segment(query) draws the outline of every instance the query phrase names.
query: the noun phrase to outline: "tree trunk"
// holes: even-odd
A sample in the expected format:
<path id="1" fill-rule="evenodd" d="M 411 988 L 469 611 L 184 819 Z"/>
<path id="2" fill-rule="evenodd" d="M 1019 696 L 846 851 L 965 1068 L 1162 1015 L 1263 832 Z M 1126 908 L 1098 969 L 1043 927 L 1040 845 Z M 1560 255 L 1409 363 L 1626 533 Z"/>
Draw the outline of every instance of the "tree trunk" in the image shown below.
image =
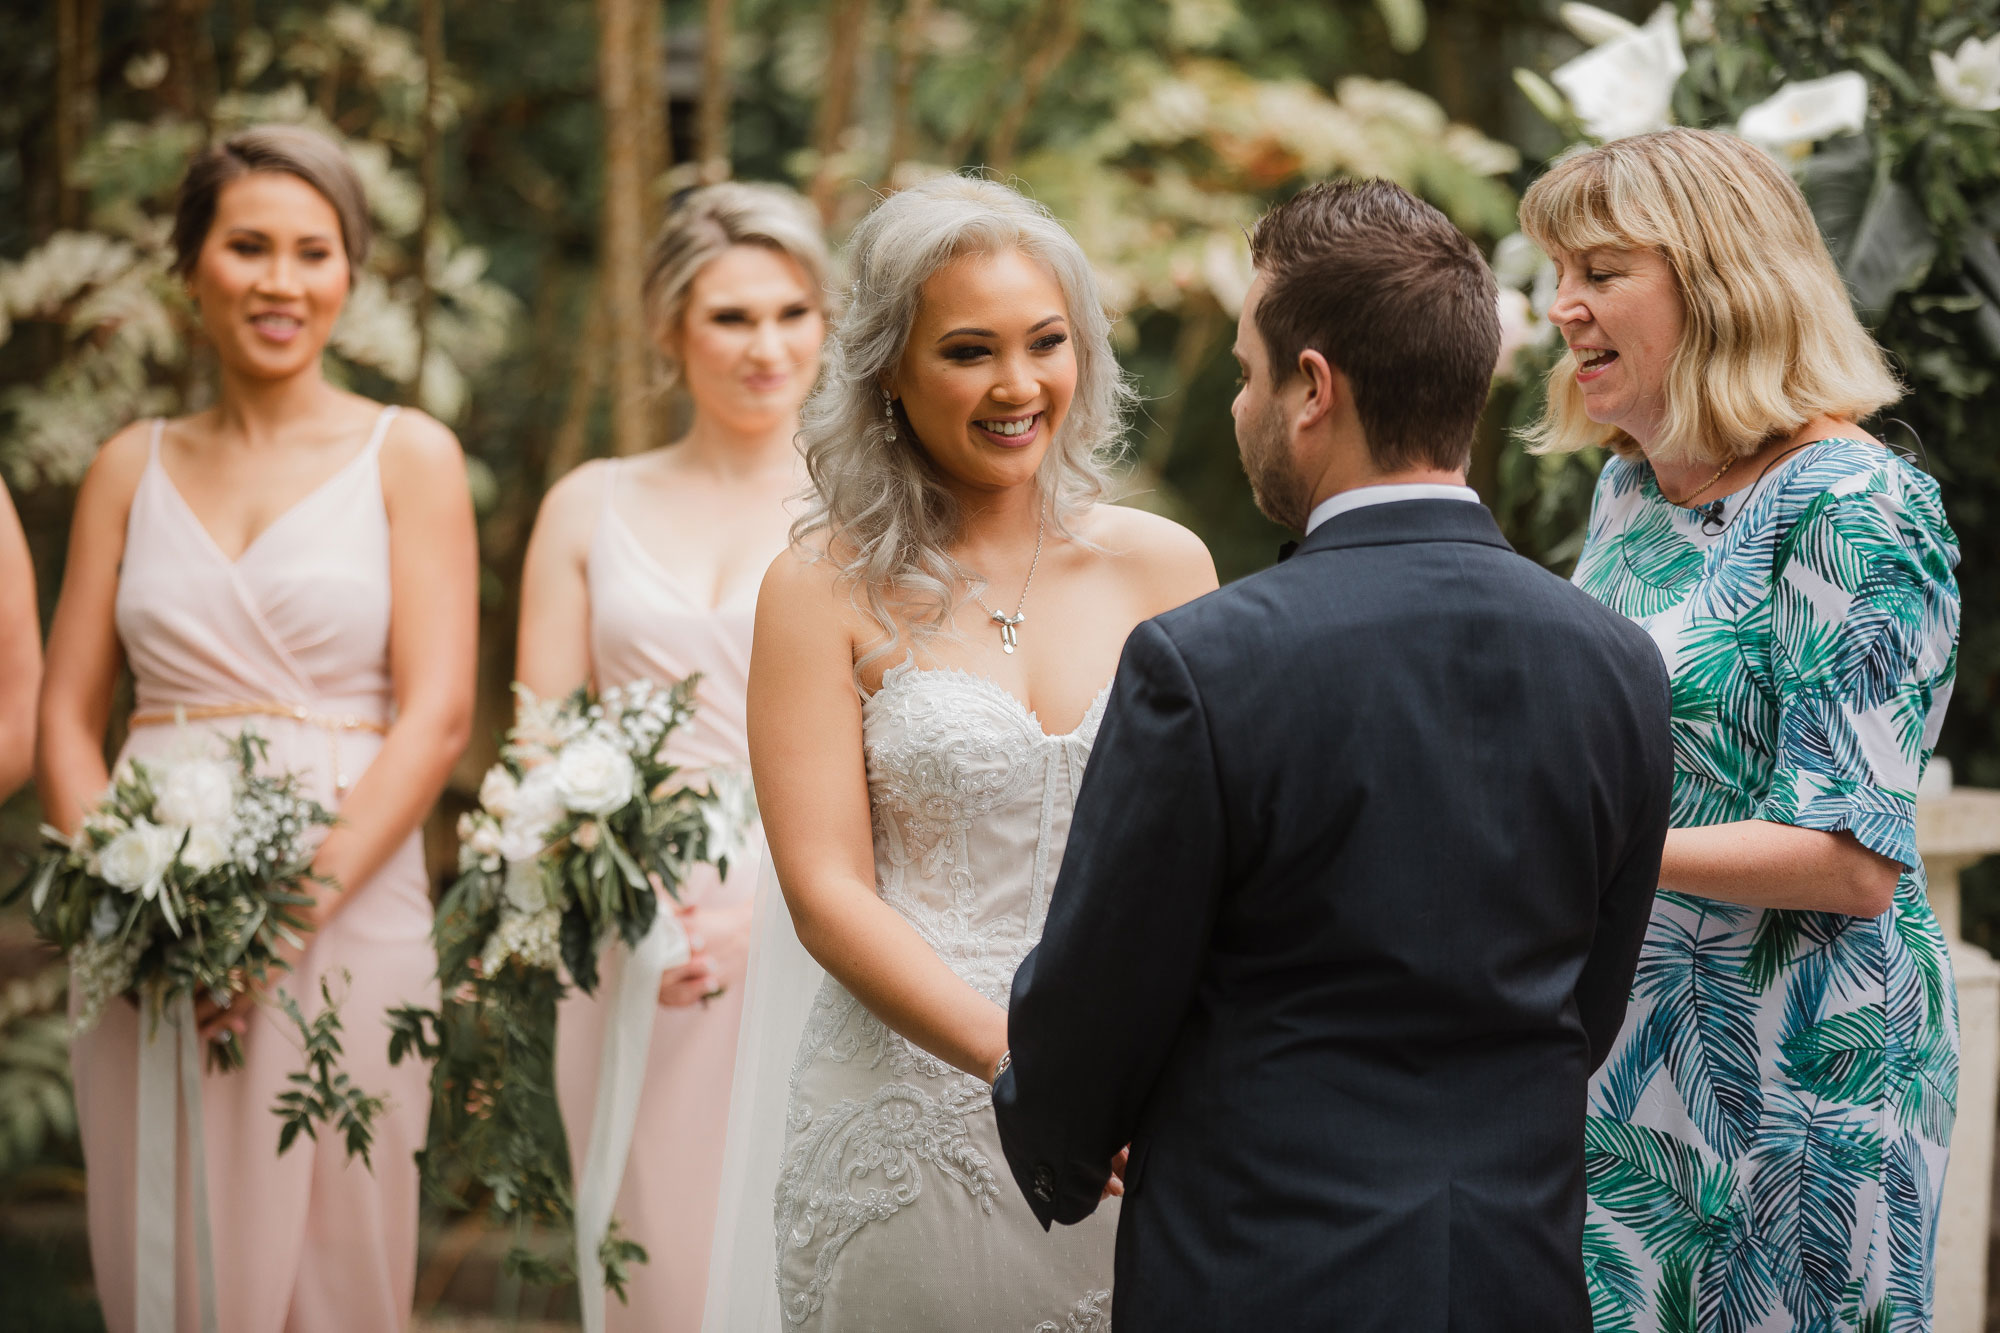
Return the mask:
<path id="1" fill-rule="evenodd" d="M 915 135 L 911 104 L 916 74 L 932 7 L 932 0 L 906 0 L 897 30 L 897 59 L 891 92 L 891 130 L 887 153 L 880 185 L 886 188 L 892 181 L 896 167 L 911 156 L 914 149 Z"/>
<path id="2" fill-rule="evenodd" d="M 56 0 L 54 8 L 55 46 L 54 142 L 57 225 L 66 228 L 75 226 L 78 220 L 80 198 L 70 187 L 70 176 L 81 147 L 78 135 L 78 49 L 81 42 L 79 0 Z"/>
<path id="3" fill-rule="evenodd" d="M 213 39 L 207 28 L 211 0 L 173 0 L 168 17 L 169 31 L 168 51 L 170 64 L 167 91 L 176 110 L 209 129 L 216 90 Z"/>
<path id="4" fill-rule="evenodd" d="M 731 175 L 729 135 L 731 97 L 728 57 L 733 30 L 731 0 L 706 0 L 703 49 L 702 82 L 699 107 L 697 160 L 700 168 L 700 177 L 706 184 L 726 179 Z"/>
<path id="5" fill-rule="evenodd" d="M 100 60 L 99 44 L 100 0 L 55 0 L 54 19 L 56 32 L 54 112 L 57 224 L 66 228 L 82 224 L 86 201 L 84 194 L 70 184 L 74 166 L 94 133 Z"/>
<path id="6" fill-rule="evenodd" d="M 231 0 L 231 36 L 229 50 L 229 69 L 226 84 L 233 89 L 242 86 L 242 70 L 247 52 L 246 35 L 257 26 L 254 0 Z"/>
<path id="7" fill-rule="evenodd" d="M 662 40 L 661 12 L 663 0 L 632 0 L 633 108 L 638 128 L 642 238 L 650 238 L 664 207 L 663 178 L 671 163 L 670 108 L 665 89 L 666 50 Z"/>
<path id="8" fill-rule="evenodd" d="M 1013 99 L 1002 113 L 996 128 L 988 140 L 986 162 L 995 170 L 1003 172 L 1012 164 L 1019 134 L 1042 88 L 1073 50 L 1081 35 L 1081 0 L 1046 0 L 1038 27 L 1044 34 L 1025 63 Z"/>
<path id="9" fill-rule="evenodd" d="M 606 306 L 601 282 L 586 303 L 583 328 L 579 331 L 573 370 L 570 376 L 571 391 L 563 417 L 554 432 L 541 479 L 544 492 L 585 459 L 588 445 L 590 418 L 602 385 L 604 367 L 610 352 L 610 325 L 604 314 Z"/>
<path id="10" fill-rule="evenodd" d="M 633 38 L 639 27 L 635 9 L 653 4 L 656 0 L 596 0 L 599 29 L 599 79 L 604 115 L 604 180 L 600 258 L 601 307 L 607 318 L 612 366 L 613 448 L 619 455 L 643 452 L 649 444 L 645 375 L 646 340 L 640 290 L 644 238 L 647 146 L 644 108 L 636 95 L 639 81 L 634 63 L 648 56 L 635 48 Z"/>
<path id="11" fill-rule="evenodd" d="M 828 8 L 828 56 L 813 142 L 820 159 L 808 194 L 824 220 L 831 221 L 839 185 L 834 160 L 850 119 L 860 54 L 869 11 L 869 0 L 838 0 Z"/>
<path id="12" fill-rule="evenodd" d="M 420 405 L 425 365 L 430 352 L 430 328 L 435 295 L 429 256 L 439 210 L 441 138 L 440 105 L 444 61 L 443 0 L 421 0 L 421 43 L 426 72 L 421 170 L 422 210 L 416 243 L 419 288 L 416 313 L 418 348 L 416 363 L 406 394 L 407 401 Z"/>

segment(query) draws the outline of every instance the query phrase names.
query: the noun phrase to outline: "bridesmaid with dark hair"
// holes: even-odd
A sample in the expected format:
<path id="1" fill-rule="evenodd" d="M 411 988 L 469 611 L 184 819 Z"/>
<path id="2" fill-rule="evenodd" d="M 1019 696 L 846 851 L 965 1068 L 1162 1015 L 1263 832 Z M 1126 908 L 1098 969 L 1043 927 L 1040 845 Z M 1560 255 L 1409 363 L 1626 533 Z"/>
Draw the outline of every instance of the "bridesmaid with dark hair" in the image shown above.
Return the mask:
<path id="1" fill-rule="evenodd" d="M 413 1155 L 425 1140 L 429 1070 L 419 1061 L 388 1067 L 383 1015 L 398 1003 L 436 1003 L 431 908 L 418 831 L 468 738 L 474 685 L 477 560 L 472 510 L 458 441 L 438 422 L 333 388 L 321 374 L 321 354 L 368 247 L 367 213 L 358 175 L 335 143 L 296 127 L 245 130 L 199 155 L 184 181 L 174 224 L 177 270 L 197 306 L 220 371 L 216 404 L 184 418 L 138 422 L 107 441 L 82 486 L 49 646 L 38 777 L 48 822 L 72 831 L 109 782 L 103 747 L 120 668 L 130 666 L 137 696 L 121 758 L 169 754 L 203 736 L 255 728 L 268 742 L 270 768 L 292 772 L 341 819 L 318 847 L 312 929 L 284 987 L 312 1014 L 325 976 L 341 1001 L 346 1070 L 363 1090 L 386 1097 L 368 1166 L 348 1159 L 337 1137 L 299 1141 L 280 1157 L 273 1103 L 300 1062 L 297 1034 L 265 996 L 202 1004 L 204 1034 L 242 1047 L 243 1069 L 203 1076 L 200 1086 L 219 1327 L 233 1333 L 343 1333 L 408 1327 L 415 1279 L 419 1182 Z M 167 1318 L 155 1271 L 139 1264 L 136 1073 L 142 1015 L 116 1004 L 73 1048 L 72 1064 L 86 1166 L 92 1262 L 106 1323 L 116 1333 Z M 189 1183 L 179 1185 L 174 1320 L 183 1331 L 200 1327 Z"/>
<path id="2" fill-rule="evenodd" d="M 7 490 L 0 485 L 0 802 L 6 801 L 26 781 L 33 768 L 36 701 L 42 666 L 35 577 L 25 536 Z"/>

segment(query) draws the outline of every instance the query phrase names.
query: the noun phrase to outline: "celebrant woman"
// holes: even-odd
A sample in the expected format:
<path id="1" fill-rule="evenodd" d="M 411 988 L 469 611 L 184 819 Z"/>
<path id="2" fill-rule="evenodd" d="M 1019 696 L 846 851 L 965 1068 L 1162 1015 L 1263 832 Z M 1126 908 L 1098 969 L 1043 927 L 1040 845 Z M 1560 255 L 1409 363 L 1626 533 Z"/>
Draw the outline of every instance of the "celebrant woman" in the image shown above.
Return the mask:
<path id="1" fill-rule="evenodd" d="M 805 485 L 794 440 L 800 407 L 818 374 L 827 258 L 817 219 L 802 197 L 778 187 L 727 182 L 691 192 L 667 219 L 651 250 L 644 291 L 649 320 L 671 384 L 685 389 L 694 411 L 684 438 L 647 454 L 588 463 L 560 481 L 547 496 L 530 543 L 523 583 L 517 677 L 540 697 L 560 697 L 586 681 L 604 689 L 640 678 L 669 683 L 700 673 L 694 718 L 667 741 L 671 758 L 716 791 L 743 835 L 725 879 L 704 865 L 682 887 L 681 918 L 693 955 L 659 977 L 656 1013 L 616 1018 L 651 1023 L 629 1152 L 612 1209 L 624 1234 L 646 1247 L 648 1261 L 629 1267 L 627 1301 L 604 1302 L 605 1328 L 690 1333 L 700 1324 L 721 1175 L 721 1154 L 742 1002 L 759 837 L 750 823 L 744 705 L 757 581 L 787 540 L 787 500 Z M 558 1092 L 580 1191 L 588 1175 L 612 1003 L 602 987 L 595 996 L 572 990 L 560 1007 L 557 1053 Z"/>
<path id="2" fill-rule="evenodd" d="M 1682 129 L 1625 138 L 1563 159 L 1523 197 L 1522 228 L 1556 263 L 1560 282 L 1549 315 L 1567 341 L 1535 437 L 1545 450 L 1608 446 L 1575 582 L 1652 634 L 1673 677 L 1674 807 L 1654 910 L 1623 1030 L 1592 1084 L 1585 1170 L 1591 1197 L 1584 1245 L 1600 1327 L 1671 1328 L 1929 1329 L 1932 1261 L 1956 1091 L 1957 1023 L 1949 954 L 1927 899 L 1915 839 L 1915 794 L 1953 687 L 1958 635 L 1957 548 L 1935 482 L 1858 425 L 1902 394 L 1879 348 L 1861 326 L 1798 186 L 1768 154 L 1728 134 Z M 1703 1204 L 1642 1180 L 1661 1161 L 1699 1177 Z"/>
<path id="3" fill-rule="evenodd" d="M 388 1066 L 383 1015 L 399 1003 L 436 1004 L 430 905 L 418 831 L 467 740 L 473 693 L 477 563 L 472 511 L 458 442 L 438 422 L 336 389 L 321 374 L 321 353 L 370 244 L 361 181 L 338 145 L 300 128 L 244 130 L 197 156 L 183 182 L 174 220 L 175 267 L 197 309 L 218 370 L 215 405 L 185 417 L 134 423 L 104 444 L 79 493 L 41 703 L 40 790 L 49 822 L 70 832 L 109 782 L 103 749 L 121 667 L 130 667 L 136 701 L 121 759 L 168 755 L 252 728 L 269 742 L 268 768 L 298 774 L 307 793 L 340 815 L 318 850 L 310 933 L 285 988 L 312 1014 L 322 978 L 331 980 L 345 1032 L 343 1068 L 363 1091 L 388 1099 L 376 1125 L 371 1167 L 348 1157 L 336 1136 L 297 1141 L 280 1157 L 274 1102 L 303 1059 L 290 1021 L 261 995 L 204 1003 L 206 1035 L 240 1046 L 245 1067 L 199 1080 L 218 1323 L 231 1333 L 331 1333 L 408 1327 L 415 1279 L 419 1184 L 413 1153 L 425 1142 L 429 1069 L 420 1061 Z M 155 1328 L 159 1276 L 134 1255 L 150 1230 L 141 1210 L 168 1204 L 134 1190 L 143 1157 L 137 1074 L 143 1019 L 134 1006 L 114 1003 L 72 1049 L 95 1281 L 109 1329 Z M 176 1327 L 200 1328 L 190 1188 L 178 1187 Z"/>

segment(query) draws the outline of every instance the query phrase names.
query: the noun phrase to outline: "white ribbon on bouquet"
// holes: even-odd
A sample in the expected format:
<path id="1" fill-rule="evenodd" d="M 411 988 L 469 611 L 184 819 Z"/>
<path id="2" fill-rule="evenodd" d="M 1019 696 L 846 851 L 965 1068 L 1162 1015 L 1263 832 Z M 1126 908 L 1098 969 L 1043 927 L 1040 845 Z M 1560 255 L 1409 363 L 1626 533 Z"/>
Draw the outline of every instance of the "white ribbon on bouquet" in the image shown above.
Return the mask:
<path id="1" fill-rule="evenodd" d="M 663 972 L 686 965 L 691 956 L 690 943 L 670 900 L 662 902 L 651 929 L 632 950 L 615 940 L 606 952 L 600 991 L 608 998 L 598 1082 L 587 1151 L 575 1201 L 576 1268 L 582 1326 L 587 1333 L 602 1333 L 605 1326 L 606 1295 L 600 1254 L 632 1144 Z"/>
<path id="2" fill-rule="evenodd" d="M 184 1113 L 192 1194 L 191 1204 L 199 1288 L 199 1312 L 201 1333 L 217 1333 L 216 1296 L 205 1162 L 205 1139 L 202 1113 L 200 1044 L 191 996 L 184 993 L 172 997 L 164 1013 L 150 1000 L 142 1017 L 137 1056 L 136 1195 L 135 1257 L 136 1333 L 174 1333 L 176 1322 L 177 1139 Z"/>

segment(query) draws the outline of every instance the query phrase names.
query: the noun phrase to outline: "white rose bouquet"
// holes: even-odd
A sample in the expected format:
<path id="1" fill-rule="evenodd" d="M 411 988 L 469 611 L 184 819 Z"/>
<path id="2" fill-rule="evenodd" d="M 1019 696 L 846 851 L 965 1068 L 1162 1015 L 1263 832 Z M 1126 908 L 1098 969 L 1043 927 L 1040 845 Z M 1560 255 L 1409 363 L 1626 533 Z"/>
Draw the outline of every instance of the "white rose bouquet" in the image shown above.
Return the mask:
<path id="1" fill-rule="evenodd" d="M 39 934 L 67 954 L 80 999 L 76 1028 L 88 1031 L 108 1001 L 128 991 L 162 1003 L 174 992 L 218 996 L 268 981 L 284 967 L 277 948 L 300 943 L 308 927 L 300 912 L 314 901 L 299 888 L 311 878 L 311 831 L 333 824 L 334 816 L 299 790 L 291 777 L 258 774 L 263 742 L 247 730 L 231 743 L 228 760 L 199 753 L 158 761 L 127 760 L 114 775 L 111 787 L 72 838 L 45 826 L 43 835 L 54 845 L 23 884 Z M 213 1057 L 227 1063 L 240 1059 L 233 1046 L 216 1046 Z"/>
<path id="2" fill-rule="evenodd" d="M 266 743 L 251 729 L 229 740 L 222 756 L 187 747 L 178 757 L 121 763 L 110 788 L 71 838 L 48 826 L 42 831 L 53 847 L 8 898 L 27 894 L 37 934 L 65 953 L 79 1000 L 74 1029 L 87 1032 L 116 997 L 132 993 L 149 1015 L 165 1014 L 176 1001 L 262 990 L 289 966 L 280 946 L 299 947 L 310 927 L 301 912 L 315 901 L 302 888 L 313 881 L 314 831 L 336 823 L 335 816 L 300 789 L 293 775 L 259 773 Z M 326 1064 L 314 1075 L 294 1076 L 300 1090 L 273 1111 L 286 1121 L 285 1144 L 317 1122 L 340 1125 L 353 1153 L 366 1157 L 372 1117 L 380 1105 Z M 208 1045 L 211 1065 L 239 1068 L 243 1052 L 232 1039 Z M 328 1012 L 319 1022 L 337 1033 L 337 1019 Z"/>
<path id="3" fill-rule="evenodd" d="M 660 918 L 660 890 L 675 900 L 691 865 L 714 860 L 726 867 L 727 836 L 716 817 L 717 801 L 706 785 L 683 784 L 663 753 L 665 737 L 692 716 L 693 679 L 671 688 L 643 680 L 596 695 L 584 688 L 562 701 L 543 701 L 521 688 L 517 722 L 503 744 L 501 759 L 482 780 L 479 807 L 460 818 L 460 875 L 438 912 L 441 973 L 447 980 L 476 960 L 478 976 L 496 977 L 512 966 L 552 971 L 560 964 L 587 994 L 598 986 L 598 953 L 614 934 L 635 947 Z"/>
<path id="4" fill-rule="evenodd" d="M 724 800 L 707 780 L 686 782 L 663 752 L 666 738 L 692 716 L 695 677 L 671 687 L 640 681 L 597 694 L 586 687 L 560 701 L 543 701 L 520 686 L 517 719 L 479 790 L 479 806 L 459 820 L 460 875 L 440 902 L 435 928 L 444 1001 L 437 1011 L 411 1007 L 392 1012 L 391 1059 L 414 1054 L 433 1063 L 434 1124 L 422 1162 L 433 1193 L 463 1203 L 469 1186 L 484 1187 L 500 1215 L 559 1228 L 574 1226 L 574 1208 L 566 1147 L 552 1101 L 555 1004 L 569 981 L 589 993 L 600 987 L 600 954 L 615 938 L 636 949 L 657 925 L 671 932 L 683 962 L 687 945 L 671 906 L 693 864 L 726 864 L 741 835 L 730 823 L 747 799 Z M 624 1265 L 645 1259 L 644 1250 L 619 1236 L 614 1223 L 600 1250 L 608 1286 L 622 1294 Z M 570 1280 L 567 1269 L 519 1247 L 508 1257 L 511 1271 L 551 1285 Z"/>

